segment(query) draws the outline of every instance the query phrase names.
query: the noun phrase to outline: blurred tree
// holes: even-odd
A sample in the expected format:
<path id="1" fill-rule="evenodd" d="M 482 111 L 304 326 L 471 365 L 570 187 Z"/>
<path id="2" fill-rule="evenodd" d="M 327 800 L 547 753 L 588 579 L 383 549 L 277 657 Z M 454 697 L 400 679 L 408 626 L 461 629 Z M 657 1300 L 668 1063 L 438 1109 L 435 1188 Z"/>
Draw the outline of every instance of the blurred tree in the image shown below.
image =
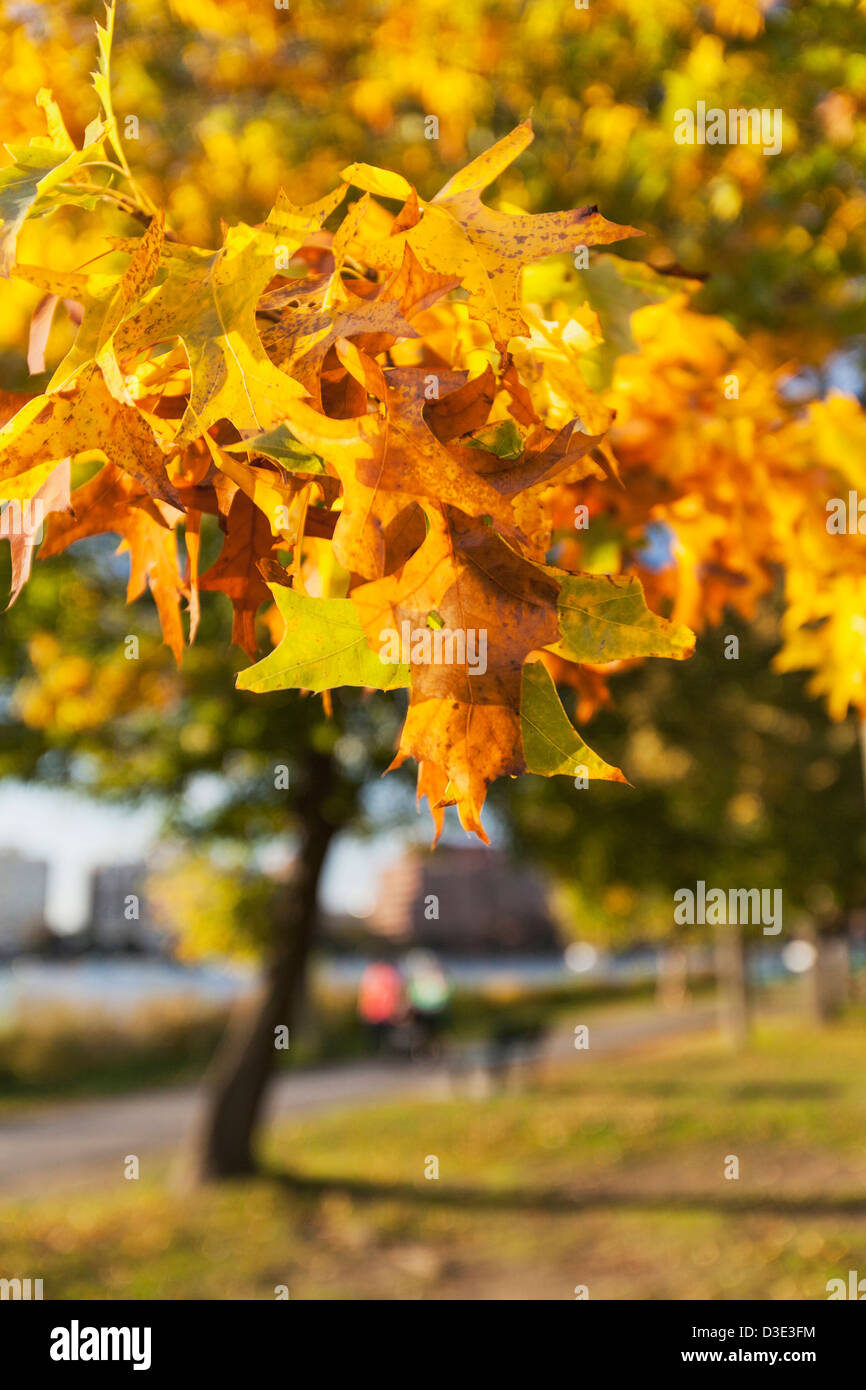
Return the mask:
<path id="1" fill-rule="evenodd" d="M 203 1128 L 194 1151 L 199 1176 L 225 1176 L 252 1170 L 262 1099 L 275 1062 L 275 1027 L 296 1028 L 316 918 L 317 889 L 326 855 L 336 833 L 365 823 L 364 787 L 390 761 L 400 714 L 385 697 L 355 698 L 347 690 L 333 693 L 333 718 L 326 718 L 320 699 L 289 692 L 255 696 L 234 689 L 235 653 L 225 644 L 225 599 L 213 598 L 203 605 L 200 639 L 178 670 L 160 639 L 157 617 L 148 599 L 129 609 L 123 603 L 109 544 L 85 541 L 74 557 L 40 565 L 15 606 L 4 615 L 0 662 L 0 774 L 69 785 L 82 792 L 126 802 L 150 799 L 163 807 L 167 829 L 201 846 L 222 841 L 243 848 L 248 865 L 256 849 L 280 840 L 292 854 L 292 872 L 280 891 L 265 902 L 259 889 L 233 905 L 213 898 L 221 876 L 212 870 L 212 882 L 196 913 L 184 914 L 184 953 L 205 955 L 215 949 L 214 931 L 223 931 L 218 947 L 261 958 L 264 982 L 255 996 L 238 1007 L 213 1067 Z M 130 635 L 138 639 L 138 658 L 127 659 Z"/>
<path id="2" fill-rule="evenodd" d="M 791 928 L 814 921 L 821 935 L 832 933 L 853 910 L 866 905 L 866 842 L 855 718 L 829 725 L 819 707 L 807 697 L 802 676 L 776 673 L 770 663 L 779 638 L 775 613 L 766 605 L 748 628 L 732 621 L 706 632 L 692 661 L 675 669 L 667 661 L 630 669 L 615 677 L 615 705 L 598 713 L 592 725 L 634 785 L 629 791 L 593 784 L 579 789 L 567 780 L 525 779 L 493 794 L 515 851 L 544 866 L 560 885 L 576 935 L 601 944 L 707 939 L 707 929 L 674 926 L 674 893 L 703 879 L 708 888 L 782 888 L 784 933 L 770 940 L 785 941 Z M 727 1008 L 742 1013 L 742 1001 L 728 998 Z M 722 941 L 731 942 L 731 927 L 721 927 Z M 736 636 L 738 657 L 725 656 Z M 740 967 L 734 955 L 727 964 L 735 974 Z"/>

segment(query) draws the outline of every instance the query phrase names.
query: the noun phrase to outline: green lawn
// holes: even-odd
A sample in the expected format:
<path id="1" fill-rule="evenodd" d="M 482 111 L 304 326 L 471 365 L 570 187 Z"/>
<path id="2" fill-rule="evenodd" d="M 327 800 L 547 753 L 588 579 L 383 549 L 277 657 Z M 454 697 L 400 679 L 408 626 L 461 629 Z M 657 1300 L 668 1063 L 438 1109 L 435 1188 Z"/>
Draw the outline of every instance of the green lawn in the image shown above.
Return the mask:
<path id="1" fill-rule="evenodd" d="M 479 1100 L 468 1096 L 308 1118 L 277 1130 L 267 1151 L 273 1177 L 183 1197 L 165 1186 L 163 1171 L 84 1195 L 64 1193 L 0 1210 L 4 1273 L 43 1277 L 46 1298 L 273 1298 L 276 1285 L 287 1285 L 293 1298 L 573 1298 L 575 1285 L 588 1285 L 591 1298 L 825 1298 L 827 1280 L 855 1268 L 866 1276 L 866 1016 L 821 1032 L 787 1023 L 761 1027 L 751 1052 L 734 1058 L 714 1039 L 670 1041 L 624 1057 L 593 1057 L 589 1051 L 518 1090 Z M 739 1157 L 739 1180 L 723 1177 L 728 1154 Z M 439 1158 L 439 1180 L 424 1179 L 429 1155 Z"/>

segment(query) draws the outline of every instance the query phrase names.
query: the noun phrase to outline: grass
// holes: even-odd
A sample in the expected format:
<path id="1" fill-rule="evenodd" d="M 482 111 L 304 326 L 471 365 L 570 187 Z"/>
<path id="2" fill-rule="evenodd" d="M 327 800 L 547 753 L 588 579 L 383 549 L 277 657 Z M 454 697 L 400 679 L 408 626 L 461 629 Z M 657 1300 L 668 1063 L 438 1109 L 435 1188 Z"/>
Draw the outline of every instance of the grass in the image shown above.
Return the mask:
<path id="1" fill-rule="evenodd" d="M 222 1007 L 204 1005 L 189 999 L 160 1001 L 140 1007 L 125 1018 L 92 1009 L 88 1012 L 63 1006 L 43 1006 L 7 1024 L 0 1032 L 0 1114 L 6 1115 L 29 1102 L 97 1095 L 127 1093 L 131 1090 L 195 1080 L 203 1074 L 225 1027 L 226 1011 Z"/>
<path id="2" fill-rule="evenodd" d="M 191 1195 L 178 1195 L 148 1163 L 141 1181 L 112 1180 L 96 1191 L 17 1203 L 0 1209 L 4 1274 L 44 1278 L 46 1298 L 273 1298 L 276 1285 L 288 1285 L 292 1299 L 572 1299 L 576 1285 L 587 1284 L 591 1298 L 824 1299 L 828 1279 L 866 1268 L 866 1066 L 866 1017 L 862 1012 L 823 1032 L 793 1023 L 763 1025 L 748 1053 L 734 1057 L 713 1038 L 660 1043 L 623 1057 L 579 1055 L 525 1087 L 480 1100 L 460 1096 L 309 1117 L 273 1131 L 266 1148 L 270 1177 Z M 728 1154 L 740 1160 L 739 1180 L 723 1177 Z M 424 1179 L 430 1155 L 439 1158 L 439 1180 Z"/>

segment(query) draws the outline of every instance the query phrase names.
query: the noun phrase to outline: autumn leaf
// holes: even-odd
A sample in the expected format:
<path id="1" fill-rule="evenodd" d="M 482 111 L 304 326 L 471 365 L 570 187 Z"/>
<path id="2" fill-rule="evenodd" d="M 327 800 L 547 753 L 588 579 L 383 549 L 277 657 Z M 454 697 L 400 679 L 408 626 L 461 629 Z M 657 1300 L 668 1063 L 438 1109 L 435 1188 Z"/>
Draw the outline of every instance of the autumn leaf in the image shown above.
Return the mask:
<path id="1" fill-rule="evenodd" d="M 10 145 L 5 146 L 14 161 L 0 170 L 0 275 L 8 279 L 14 267 L 18 234 L 28 216 L 37 216 L 65 205 L 88 200 L 92 195 L 83 185 L 79 192 L 74 187 L 60 188 L 99 147 L 106 131 L 100 121 L 95 121 L 86 130 L 83 149 L 70 151 L 66 145 L 46 145 L 34 139 L 28 146 Z"/>
<path id="2" fill-rule="evenodd" d="M 507 419 L 492 423 L 464 436 L 461 442 L 467 446 L 491 453 L 500 459 L 515 460 L 521 457 L 525 447 L 525 440 L 513 419 Z"/>
<path id="3" fill-rule="evenodd" d="M 270 598 L 270 592 L 259 570 L 258 563 L 260 557 L 267 555 L 272 545 L 272 534 L 268 519 L 242 490 L 238 490 L 233 498 L 225 525 L 226 532 L 220 554 L 215 563 L 200 577 L 199 586 L 202 591 L 221 591 L 230 598 L 234 612 L 232 640 L 251 657 L 256 656 L 255 616 L 261 604 Z"/>
<path id="4" fill-rule="evenodd" d="M 129 553 L 130 571 L 127 587 L 127 601 L 135 601 L 149 587 L 154 597 L 164 638 L 177 660 L 181 661 L 184 645 L 181 604 L 186 591 L 179 573 L 176 536 L 172 527 L 181 515 L 178 511 L 150 498 L 129 474 L 109 462 L 84 484 L 73 491 L 68 511 L 56 511 L 48 519 L 39 556 L 43 559 L 59 554 L 77 541 L 108 532 L 114 532 L 121 538 L 118 553 Z"/>
<path id="5" fill-rule="evenodd" d="M 280 581 L 268 585 L 285 625 L 282 641 L 267 657 L 238 674 L 236 683 L 239 689 L 263 692 L 293 688 L 319 692 L 342 686 L 356 686 L 388 690 L 409 685 L 408 665 L 383 663 L 369 646 L 356 608 L 349 599 L 323 599 L 300 594 Z"/>
<path id="6" fill-rule="evenodd" d="M 635 576 L 586 574 L 562 576 L 559 593 L 558 609 L 561 640 L 551 646 L 553 650 L 573 661 L 594 664 L 648 657 L 668 657 L 679 660 L 689 657 L 694 650 L 695 636 L 689 629 L 656 615 L 647 607 L 641 582 Z"/>
<path id="7" fill-rule="evenodd" d="M 111 89 L 111 53 L 113 42 L 116 7 L 115 0 L 105 0 L 105 24 L 96 23 L 96 28 L 98 55 L 98 70 L 91 74 L 93 88 L 103 109 L 106 126 L 106 137 L 122 165 L 126 166 L 126 154 L 117 129 L 117 123 L 113 108 Z"/>
<path id="8" fill-rule="evenodd" d="M 289 471 L 313 474 L 320 474 L 324 472 L 324 464 L 318 456 L 298 443 L 285 424 L 281 424 L 268 431 L 261 433 L 248 435 L 238 443 L 227 445 L 225 452 L 238 454 L 245 452 L 251 455 L 260 454 L 272 459 Z"/>
<path id="9" fill-rule="evenodd" d="M 634 312 L 648 304 L 660 302 L 677 292 L 681 293 L 687 283 L 696 288 L 698 283 L 666 276 L 639 262 L 627 261 L 612 255 L 603 255 L 581 272 L 581 289 L 586 293 L 589 304 L 598 314 L 604 341 L 580 356 L 580 372 L 594 391 L 609 386 L 613 376 L 614 365 L 620 357 L 640 351 L 632 332 L 631 321 Z"/>
<path id="10" fill-rule="evenodd" d="M 7 609 L 13 605 L 29 577 L 32 565 L 33 552 L 41 538 L 44 518 L 55 512 L 68 510 L 70 505 L 70 464 L 67 458 L 56 466 L 41 485 L 25 503 L 26 509 L 21 508 L 19 514 L 23 523 L 15 529 L 9 529 L 9 538 L 11 558 L 11 589 Z M 17 499 L 7 499 L 7 507 L 15 508 Z"/>
<path id="11" fill-rule="evenodd" d="M 399 338 L 415 338 L 418 334 L 405 319 L 400 304 L 394 299 L 387 296 L 387 285 L 378 297 L 357 294 L 341 285 L 337 293 L 328 293 L 329 282 L 319 290 L 320 303 L 302 296 L 283 310 L 278 321 L 262 331 L 262 339 L 269 356 L 278 366 L 289 372 L 308 389 L 315 403 L 321 406 L 320 383 L 322 368 L 328 353 L 340 339 L 362 337 L 368 350 L 381 351 L 390 346 Z"/>
<path id="12" fill-rule="evenodd" d="M 71 393 L 42 395 L 30 400 L 0 432 L 0 479 L 5 480 L 41 461 L 57 461 L 85 454 L 99 454 L 125 471 L 150 495 L 183 510 L 183 504 L 166 471 L 166 459 L 150 427 L 138 410 L 111 395 L 98 368 L 93 366 L 81 373 Z"/>
<path id="13" fill-rule="evenodd" d="M 82 318 L 74 344 L 54 373 L 48 387 L 49 394 L 67 387 L 85 367 L 98 362 L 107 385 L 116 398 L 131 403 L 126 383 L 116 356 L 114 338 L 119 325 L 134 313 L 157 274 L 164 235 L 164 214 L 160 212 L 153 217 L 146 233 L 138 240 L 127 268 L 121 278 L 103 274 L 59 273 L 28 266 L 18 266 L 16 277 L 25 279 L 52 294 L 76 301 L 82 309 Z"/>
<path id="14" fill-rule="evenodd" d="M 396 235 L 364 244 L 364 253 L 372 264 L 394 268 L 402 257 L 404 244 L 410 246 L 421 265 L 436 274 L 458 274 L 469 295 L 470 313 L 489 325 L 496 345 L 504 349 L 511 337 L 527 332 L 521 309 L 521 272 L 525 265 L 547 255 L 612 242 L 640 234 L 636 229 L 609 223 L 593 208 L 533 215 L 506 214 L 489 209 L 481 202 L 481 194 L 534 139 L 530 121 L 526 121 L 455 175 L 423 208 L 419 222 Z M 342 171 L 345 182 L 385 197 L 407 199 L 413 192 L 410 185 L 368 165 L 352 165 Z"/>
<path id="15" fill-rule="evenodd" d="M 440 768 L 447 777 L 464 826 L 484 838 L 480 815 L 489 781 L 525 770 L 521 741 L 520 712 L 521 669 L 529 653 L 556 640 L 556 585 L 540 568 L 525 561 L 484 524 L 453 509 L 441 507 L 430 512 L 430 528 L 422 545 L 394 575 L 354 588 L 351 594 L 372 647 L 380 651 L 386 631 L 421 634 L 419 659 L 412 661 L 410 705 L 398 748 L 397 765 L 409 756 Z M 425 655 L 422 638 L 434 614 L 444 657 L 437 661 L 432 635 Z"/>
<path id="16" fill-rule="evenodd" d="M 166 254 L 165 275 L 146 305 L 116 336 L 116 352 L 122 357 L 144 343 L 153 344 L 179 337 L 189 357 L 191 380 L 190 398 L 175 441 L 180 444 L 197 436 L 220 420 L 230 420 L 237 430 L 259 432 L 279 424 L 286 401 L 305 394 L 303 386 L 280 370 L 267 355 L 256 324 L 256 308 L 260 295 L 275 274 L 278 254 L 287 259 L 336 207 L 344 194 L 341 189 L 309 208 L 295 208 L 284 196 L 278 199 L 264 228 L 258 229 L 241 224 L 227 230 L 223 247 L 217 252 L 198 251 L 188 256 L 171 247 Z"/>
<path id="17" fill-rule="evenodd" d="M 552 678 L 541 661 L 526 663 L 523 668 L 520 711 L 522 744 L 526 771 L 544 776 L 563 775 L 620 782 L 626 781 L 621 771 L 603 761 L 585 744 L 571 724 L 559 698 Z"/>
<path id="18" fill-rule="evenodd" d="M 337 557 L 347 569 L 371 580 L 384 574 L 389 537 L 414 500 L 425 506 L 448 501 L 476 515 L 490 515 L 512 529 L 512 513 L 507 498 L 477 472 L 454 457 L 435 435 L 436 406 L 447 411 L 448 395 L 433 405 L 430 423 L 425 416 L 425 372 L 409 368 L 384 372 L 385 397 L 383 413 L 370 413 L 345 420 L 332 420 L 298 400 L 286 404 L 286 421 L 298 440 L 325 460 L 343 484 L 343 506 L 333 539 Z M 466 377 L 454 373 L 457 382 L 462 386 Z"/>

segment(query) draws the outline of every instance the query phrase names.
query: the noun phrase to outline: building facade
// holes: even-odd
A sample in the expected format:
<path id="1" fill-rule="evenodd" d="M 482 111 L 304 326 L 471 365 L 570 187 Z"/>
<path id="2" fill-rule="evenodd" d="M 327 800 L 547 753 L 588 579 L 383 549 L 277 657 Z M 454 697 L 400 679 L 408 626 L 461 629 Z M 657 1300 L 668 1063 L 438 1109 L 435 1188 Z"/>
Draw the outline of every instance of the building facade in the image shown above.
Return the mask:
<path id="1" fill-rule="evenodd" d="M 46 862 L 27 859 L 13 850 L 0 851 L 0 955 L 9 956 L 36 949 L 44 943 L 46 937 L 45 912 L 48 866 Z"/>
<path id="2" fill-rule="evenodd" d="M 147 867 L 143 861 L 102 867 L 94 870 L 91 878 L 90 945 L 97 951 L 116 951 L 135 950 L 151 953 L 163 951 L 166 945 L 165 937 L 154 925 L 149 912 L 145 890 Z"/>
<path id="3" fill-rule="evenodd" d="M 501 851 L 469 847 L 456 849 L 440 848 L 429 854 L 409 854 L 384 872 L 376 904 L 368 922 L 371 930 L 393 942 L 456 954 L 521 953 L 549 953 L 561 948 L 548 904 L 544 878 L 532 871 L 512 864 Z"/>

